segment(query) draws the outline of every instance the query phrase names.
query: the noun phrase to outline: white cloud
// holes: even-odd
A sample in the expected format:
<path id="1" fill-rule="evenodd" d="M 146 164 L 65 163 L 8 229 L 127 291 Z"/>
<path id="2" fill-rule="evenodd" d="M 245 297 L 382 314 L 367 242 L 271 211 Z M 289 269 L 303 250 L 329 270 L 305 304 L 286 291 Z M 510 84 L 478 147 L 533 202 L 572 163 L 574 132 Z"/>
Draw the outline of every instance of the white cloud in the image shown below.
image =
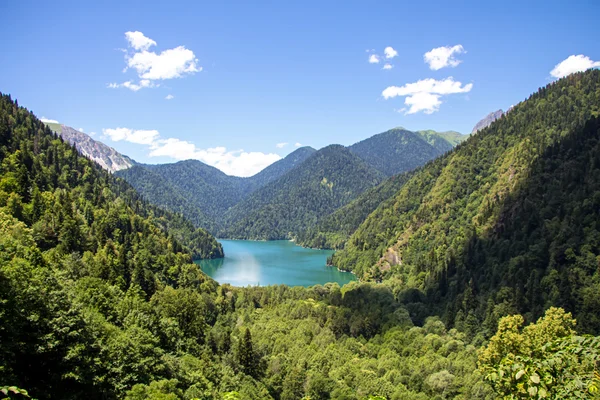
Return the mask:
<path id="1" fill-rule="evenodd" d="M 389 46 L 384 49 L 385 58 L 388 59 L 390 59 L 396 57 L 398 54 L 398 52 L 390 46 Z"/>
<path id="2" fill-rule="evenodd" d="M 186 74 L 192 74 L 201 71 L 202 67 L 197 66 L 198 61 L 193 52 L 182 45 L 173 49 L 169 49 L 164 51 L 159 54 L 153 52 L 145 51 L 138 52 L 127 58 L 127 66 L 136 70 L 140 78 L 152 80 L 161 80 L 179 78 Z"/>
<path id="3" fill-rule="evenodd" d="M 49 119 L 43 116 L 39 119 L 43 122 L 46 123 L 58 123 L 58 121 L 57 120 Z"/>
<path id="4" fill-rule="evenodd" d="M 380 61 L 379 55 L 371 54 L 369 58 L 369 63 L 379 63 Z"/>
<path id="5" fill-rule="evenodd" d="M 550 75 L 556 78 L 561 78 L 576 72 L 584 71 L 591 68 L 596 68 L 600 67 L 600 61 L 592 61 L 589 57 L 582 55 L 571 55 L 566 59 L 557 64 L 554 68 L 550 73 Z"/>
<path id="6" fill-rule="evenodd" d="M 162 156 L 180 160 L 195 159 L 217 168 L 229 175 L 240 176 L 252 176 L 272 163 L 282 158 L 278 155 L 273 153 L 247 152 L 243 150 L 229 151 L 224 147 L 219 147 L 204 149 L 199 148 L 193 143 L 175 138 L 161 139 L 158 130 L 137 130 L 119 127 L 112 129 L 103 129 L 103 134 L 115 142 L 124 141 L 149 146 L 149 157 L 158 157 Z"/>
<path id="7" fill-rule="evenodd" d="M 110 88 L 119 88 L 124 87 L 129 89 L 135 92 L 143 88 L 147 88 L 158 87 L 159 85 L 152 82 L 151 81 L 146 79 L 142 79 L 139 83 L 140 84 L 136 84 L 131 81 L 127 81 L 120 84 L 116 83 L 112 83 L 108 84 L 109 89 Z"/>
<path id="8" fill-rule="evenodd" d="M 301 143 L 297 142 L 293 145 L 296 147 L 302 147 L 303 145 Z"/>
<path id="9" fill-rule="evenodd" d="M 153 40 L 145 36 L 142 32 L 136 31 L 133 32 L 129 31 L 125 33 L 126 38 L 129 43 L 130 47 L 136 50 L 146 50 L 152 46 L 156 46 L 157 43 Z"/>
<path id="10" fill-rule="evenodd" d="M 117 142 L 122 140 L 133 143 L 140 144 L 148 145 L 152 145 L 159 136 L 159 132 L 155 130 L 134 130 L 127 128 L 119 128 L 121 127 L 113 129 L 103 129 L 103 134 L 107 136 L 112 140 Z"/>
<path id="11" fill-rule="evenodd" d="M 438 111 L 441 104 L 441 97 L 445 95 L 464 93 L 468 92 L 474 87 L 472 83 L 464 85 L 460 82 L 455 80 L 451 77 L 441 80 L 437 80 L 430 78 L 407 84 L 401 87 L 395 86 L 391 86 L 387 88 L 382 92 L 382 96 L 386 99 L 397 97 L 405 97 L 404 105 L 410 106 L 405 114 L 413 114 L 421 111 L 428 114 Z"/>
<path id="12" fill-rule="evenodd" d="M 409 108 L 406 112 L 406 114 L 413 114 L 422 111 L 426 114 L 431 114 L 434 112 L 438 111 L 441 104 L 440 95 L 423 92 L 419 92 L 405 98 L 405 105 L 409 106 Z"/>
<path id="13" fill-rule="evenodd" d="M 153 51 L 149 51 L 149 48 L 158 44 L 155 41 L 147 37 L 141 32 L 137 31 L 124 33 L 128 43 L 129 49 L 125 51 L 126 68 L 122 72 L 126 72 L 130 69 L 135 70 L 140 81 L 136 83 L 131 79 L 122 83 L 112 83 L 108 84 L 108 88 L 120 88 L 124 87 L 133 91 L 137 91 L 143 88 L 150 88 L 160 86 L 156 81 L 178 78 L 194 74 L 201 71 L 202 67 L 198 65 L 198 60 L 193 51 L 188 49 L 184 46 L 180 46 L 157 53 Z"/>
<path id="14" fill-rule="evenodd" d="M 284 142 L 280 143 L 278 143 L 277 142 L 276 147 L 281 149 L 282 148 L 283 148 L 289 144 L 290 143 Z"/>
<path id="15" fill-rule="evenodd" d="M 90 136 L 92 137 L 96 135 L 96 132 L 90 132 L 89 135 Z"/>
<path id="16" fill-rule="evenodd" d="M 171 94 L 168 94 L 165 98 L 167 100 L 171 100 L 175 97 Z"/>
<path id="17" fill-rule="evenodd" d="M 85 132 L 83 128 L 78 128 L 78 131 L 81 132 Z"/>
<path id="18" fill-rule="evenodd" d="M 445 67 L 456 67 L 463 61 L 455 59 L 454 54 L 459 54 L 466 53 L 466 52 L 461 44 L 450 47 L 450 46 L 435 48 L 428 52 L 424 54 L 424 60 L 429 66 L 431 70 L 438 70 Z"/>
<path id="19" fill-rule="evenodd" d="M 382 69 L 385 70 L 391 70 L 393 67 L 393 65 L 388 63 L 386 63 L 383 67 Z"/>
<path id="20" fill-rule="evenodd" d="M 191 159 L 196 159 L 213 166 L 230 175 L 247 177 L 255 174 L 274 162 L 282 158 L 278 155 L 273 153 L 251 152 L 246 152 L 242 150 L 233 151 L 229 151 L 224 147 L 219 147 L 204 149 L 199 149 L 192 143 L 182 140 L 174 138 L 170 138 L 162 140 L 157 140 L 151 147 L 150 157 L 164 156 L 180 160 Z"/>

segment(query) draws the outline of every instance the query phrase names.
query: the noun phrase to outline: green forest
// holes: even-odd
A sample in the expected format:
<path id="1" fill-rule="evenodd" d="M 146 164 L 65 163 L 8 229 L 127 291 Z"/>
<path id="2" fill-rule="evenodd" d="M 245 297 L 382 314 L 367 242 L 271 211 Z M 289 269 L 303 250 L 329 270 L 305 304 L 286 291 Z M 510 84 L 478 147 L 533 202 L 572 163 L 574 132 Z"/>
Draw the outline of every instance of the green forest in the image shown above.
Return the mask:
<path id="1" fill-rule="evenodd" d="M 276 202 L 262 204 L 254 218 L 262 231 L 286 235 L 293 225 L 271 226 L 278 217 L 277 201 L 299 209 L 294 200 L 304 192 L 333 207 L 324 215 L 308 209 L 316 230 L 286 215 L 298 232 L 321 246 L 344 248 L 333 255 L 333 265 L 355 272 L 361 280 L 345 285 L 234 287 L 211 280 L 192 260 L 224 256 L 221 247 L 212 235 L 189 222 L 179 213 L 168 212 L 148 203 L 129 184 L 82 156 L 9 95 L 0 95 L 0 391 L 6 398 L 63 399 L 242 399 L 309 400 L 492 399 L 589 399 L 600 398 L 600 336 L 600 275 L 600 71 L 573 74 L 547 86 L 451 151 L 412 172 L 387 178 L 342 146 L 331 146 L 312 155 L 303 163 L 305 174 L 292 174 L 283 181 L 273 180 L 262 188 Z"/>
<path id="2" fill-rule="evenodd" d="M 381 204 L 350 237 L 344 249 L 334 255 L 333 264 L 343 269 L 354 270 L 363 280 L 384 280 L 396 282 L 398 290 L 408 292 L 436 309 L 450 327 L 489 322 L 492 330 L 499 315 L 509 311 L 523 313 L 530 319 L 539 317 L 550 305 L 558 305 L 574 313 L 584 332 L 600 333 L 599 237 L 600 233 L 600 172 L 598 118 L 600 103 L 600 71 L 589 71 L 572 75 L 542 88 L 489 127 L 482 130 L 448 154 L 431 162 L 416 173 L 392 199 Z"/>
<path id="3" fill-rule="evenodd" d="M 139 164 L 116 172 L 153 204 L 183 215 L 197 227 L 201 227 L 221 238 L 263 240 L 294 239 L 309 247 L 340 248 L 346 239 L 381 201 L 392 196 L 398 187 L 394 178 L 380 188 L 364 194 L 352 210 L 340 210 L 347 204 L 388 177 L 408 172 L 449 151 L 468 136 L 453 132 L 418 131 L 412 132 L 402 128 L 395 128 L 368 138 L 351 146 L 331 145 L 317 151 L 309 146 L 301 147 L 253 176 L 244 178 L 229 176 L 217 169 L 196 160 L 183 161 L 172 164 L 150 165 Z M 341 233 L 329 232 L 338 217 L 333 213 L 352 212 L 354 219 L 351 224 L 345 223 Z"/>

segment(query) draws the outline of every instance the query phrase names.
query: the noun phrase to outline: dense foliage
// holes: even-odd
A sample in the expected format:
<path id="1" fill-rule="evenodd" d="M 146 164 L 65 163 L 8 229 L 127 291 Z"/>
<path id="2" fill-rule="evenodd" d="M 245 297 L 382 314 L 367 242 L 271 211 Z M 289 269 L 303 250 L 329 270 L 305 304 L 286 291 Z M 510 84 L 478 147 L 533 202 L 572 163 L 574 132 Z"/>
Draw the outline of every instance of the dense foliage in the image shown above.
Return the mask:
<path id="1" fill-rule="evenodd" d="M 576 336 L 575 327 L 576 321 L 561 308 L 549 308 L 543 318 L 523 328 L 523 317 L 519 315 L 507 316 L 500 320 L 498 330 L 485 349 L 480 350 L 479 361 L 479 370 L 492 385 L 497 393 L 504 398 L 511 399 L 589 399 L 600 399 L 600 337 Z"/>
<path id="2" fill-rule="evenodd" d="M 355 271 L 362 279 L 388 279 L 410 294 L 409 299 L 424 301 L 444 314 L 449 324 L 473 327 L 484 321 L 489 333 L 494 330 L 498 315 L 520 311 L 529 319 L 539 316 L 550 305 L 562 306 L 576 316 L 584 332 L 600 332 L 600 275 L 598 269 L 600 234 L 600 154 L 598 114 L 600 106 L 600 71 L 592 70 L 568 76 L 543 88 L 488 127 L 478 132 L 451 153 L 432 162 L 415 174 L 392 200 L 384 203 L 366 219 L 349 240 L 345 249 L 334 256 L 335 266 Z"/>
<path id="3" fill-rule="evenodd" d="M 129 185 L 107 173 L 66 144 L 8 96 L 0 96 L 0 393 L 13 398 L 70 399 L 301 399 L 390 400 L 530 398 L 594 398 L 600 387 L 598 338 L 577 335 L 575 328 L 591 332 L 596 326 L 598 263 L 598 197 L 600 125 L 597 115 L 599 72 L 576 75 L 553 85 L 519 107 L 514 121 L 511 113 L 448 155 L 411 174 L 390 179 L 372 192 L 377 199 L 399 189 L 397 195 L 383 202 L 353 236 L 343 257 L 356 257 L 357 238 L 364 238 L 357 271 L 384 283 L 353 282 L 341 288 L 335 283 L 308 288 L 280 286 L 236 288 L 211 281 L 192 262 L 192 252 L 217 242 L 203 230 L 196 231 L 179 215 L 166 213 L 143 202 Z M 364 236 L 376 215 L 385 215 L 394 224 L 421 222 L 407 227 L 417 239 L 396 247 L 385 260 L 392 268 L 363 269 L 370 243 L 387 240 L 390 230 L 381 230 L 376 238 Z M 339 160 L 334 171 L 350 167 L 357 176 L 379 182 L 382 178 L 340 145 L 315 154 L 312 172 L 321 177 L 317 188 L 332 191 L 348 182 L 326 173 L 329 160 Z M 557 131 L 542 141 L 544 131 L 531 108 L 545 116 L 545 105 L 538 100 L 560 92 L 557 101 L 569 104 L 563 92 L 575 97 L 581 113 L 569 124 L 574 109 L 560 107 L 552 124 Z M 476 204 L 487 212 L 470 224 L 473 205 L 463 200 L 465 216 L 443 213 L 465 191 L 475 199 L 479 177 L 494 196 Z M 373 203 L 348 206 L 356 215 L 348 220 L 347 232 Z M 562 309 L 545 307 L 549 302 L 563 303 L 584 317 L 577 322 Z M 426 245 L 436 250 L 438 237 L 449 242 L 442 253 L 437 250 L 416 259 Z M 447 255 L 447 273 L 435 275 L 439 254 Z M 548 259 L 534 257 L 542 237 L 547 241 Z M 452 327 L 431 314 L 443 304 Z M 546 316 L 522 329 L 525 320 L 547 308 Z M 460 163 L 474 152 L 480 155 L 469 159 L 480 176 Z M 538 292 L 530 292 L 537 282 L 519 274 L 537 272 Z M 493 173 L 484 167 L 491 156 L 498 162 Z M 489 275 L 503 286 L 500 290 L 482 278 Z M 449 222 L 455 218 L 466 224 L 466 231 Z M 470 233 L 463 242 L 454 230 Z M 489 205 L 492 199 L 503 204 L 497 209 Z M 283 180 L 304 176 L 301 170 Z M 528 313 L 505 317 L 523 308 Z M 505 191 L 492 190 L 500 181 Z M 307 194 L 315 195 L 315 188 L 309 184 Z M 524 148 L 536 154 L 532 162 Z M 535 135 L 536 142 L 519 135 Z M 539 266 L 550 259 L 547 271 Z M 534 128 L 523 122 L 531 117 Z"/>
<path id="4" fill-rule="evenodd" d="M 246 179 L 247 192 L 250 193 L 272 182 L 286 174 L 289 171 L 301 164 L 316 152 L 316 150 L 308 145 L 297 149 L 282 159 L 268 166 L 256 174 Z"/>
<path id="5" fill-rule="evenodd" d="M 309 147 L 302 147 L 293 152 L 283 159 L 274 163 L 259 173 L 249 178 L 244 178 L 229 176 L 217 169 L 195 160 L 188 160 L 172 164 L 150 165 L 137 165 L 128 169 L 119 171 L 115 174 L 125 179 L 150 202 L 160 207 L 182 214 L 196 226 L 202 227 L 211 232 L 217 232 L 217 227 L 221 225 L 223 216 L 227 210 L 245 198 L 252 192 L 278 178 L 313 154 L 315 150 Z"/>
<path id="6" fill-rule="evenodd" d="M 379 134 L 348 147 L 351 152 L 367 164 L 360 164 L 357 170 L 374 169 L 366 175 L 354 174 L 353 165 L 358 165 L 358 160 L 345 155 L 351 164 L 345 167 L 337 152 L 343 152 L 343 146 L 331 146 L 316 153 L 312 147 L 302 147 L 252 177 L 244 178 L 229 176 L 214 168 L 193 160 L 161 165 L 137 165 L 126 170 L 118 171 L 117 175 L 124 178 L 152 203 L 183 215 L 195 224 L 221 237 L 234 238 L 269 239 L 289 238 L 306 229 L 311 229 L 300 242 L 316 247 L 340 247 L 357 226 L 375 207 L 378 202 L 393 195 L 385 189 L 373 193 L 374 198 L 364 197 L 366 202 L 353 211 L 352 221 L 346 222 L 340 232 L 330 233 L 330 222 L 326 222 L 324 227 L 314 227 L 322 216 L 326 216 L 356 197 L 364 189 L 373 186 L 373 176 L 378 172 L 389 176 L 411 170 L 450 150 L 466 137 L 455 132 L 442 132 L 428 131 L 412 132 L 399 128 Z M 342 193 L 338 188 L 330 194 L 331 199 L 325 198 L 325 192 L 318 190 L 312 194 L 306 189 L 316 190 L 322 178 L 330 179 L 334 175 L 339 182 L 343 178 L 345 187 L 350 187 L 349 193 Z M 297 176 L 307 171 L 322 175 L 317 182 L 306 182 L 311 178 Z M 294 196 L 282 195 L 281 190 L 292 191 Z M 331 156 L 332 160 L 323 160 L 323 155 Z M 325 168 L 315 163 L 330 164 Z M 332 216 L 331 222 L 342 215 Z"/>
<path id="7" fill-rule="evenodd" d="M 413 173 L 403 173 L 389 178 L 380 184 L 364 192 L 354 200 L 348 204 L 338 209 L 333 213 L 326 216 L 317 224 L 295 234 L 294 239 L 297 244 L 305 247 L 327 249 L 342 249 L 348 239 L 366 218 L 372 212 L 383 202 L 393 197 L 410 177 Z"/>
<path id="8" fill-rule="evenodd" d="M 366 190 L 380 183 L 383 179 L 383 174 L 367 164 L 341 145 L 332 145 L 320 150 L 301 164 L 278 179 L 252 193 L 249 197 L 228 211 L 225 216 L 225 226 L 222 232 L 218 231 L 218 235 L 222 237 L 245 239 L 282 239 L 291 238 L 295 233 L 315 224 L 322 218 L 348 203 Z"/>
<path id="9" fill-rule="evenodd" d="M 420 166 L 453 148 L 453 144 L 435 131 L 412 132 L 399 127 L 376 135 L 352 145 L 348 149 L 366 162 L 388 176 L 412 170 Z"/>

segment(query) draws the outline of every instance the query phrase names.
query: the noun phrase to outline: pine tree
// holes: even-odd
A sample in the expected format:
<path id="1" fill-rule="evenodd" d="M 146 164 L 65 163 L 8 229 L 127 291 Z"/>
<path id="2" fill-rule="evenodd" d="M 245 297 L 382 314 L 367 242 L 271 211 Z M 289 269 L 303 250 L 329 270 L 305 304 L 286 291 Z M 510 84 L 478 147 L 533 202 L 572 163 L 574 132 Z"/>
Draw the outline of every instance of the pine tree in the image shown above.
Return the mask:
<path id="1" fill-rule="evenodd" d="M 257 377 L 257 370 L 258 364 L 256 354 L 254 353 L 251 334 L 249 329 L 247 327 L 243 338 L 240 339 L 239 350 L 239 363 L 242 369 L 245 374 L 253 377 Z"/>

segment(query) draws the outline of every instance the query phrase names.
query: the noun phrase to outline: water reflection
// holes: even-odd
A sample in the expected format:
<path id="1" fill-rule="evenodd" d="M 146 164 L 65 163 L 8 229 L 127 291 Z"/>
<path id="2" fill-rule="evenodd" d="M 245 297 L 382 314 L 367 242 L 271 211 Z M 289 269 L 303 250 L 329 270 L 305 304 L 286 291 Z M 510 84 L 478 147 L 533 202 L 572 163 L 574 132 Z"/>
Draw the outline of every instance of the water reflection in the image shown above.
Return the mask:
<path id="1" fill-rule="evenodd" d="M 352 274 L 341 272 L 334 268 L 326 266 L 326 259 L 333 251 L 306 249 L 295 245 L 288 241 L 274 241 L 266 242 L 221 240 L 225 254 L 225 259 L 211 260 L 203 260 L 198 263 L 204 272 L 220 283 L 229 283 L 236 286 L 284 284 L 292 286 L 308 286 L 330 282 L 337 282 L 341 285 L 355 279 Z"/>

